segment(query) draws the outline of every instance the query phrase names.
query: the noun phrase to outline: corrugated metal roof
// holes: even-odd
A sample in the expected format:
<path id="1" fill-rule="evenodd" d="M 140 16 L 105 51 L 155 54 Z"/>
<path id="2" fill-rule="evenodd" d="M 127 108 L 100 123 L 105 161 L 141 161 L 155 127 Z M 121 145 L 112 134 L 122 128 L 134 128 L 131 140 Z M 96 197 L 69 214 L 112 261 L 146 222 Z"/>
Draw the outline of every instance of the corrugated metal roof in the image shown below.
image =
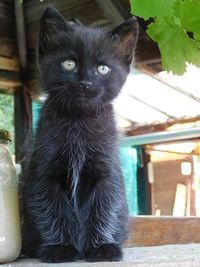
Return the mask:
<path id="1" fill-rule="evenodd" d="M 127 121 L 139 126 L 147 124 L 151 124 L 164 123 L 170 120 L 176 120 L 200 117 L 200 69 L 188 65 L 188 71 L 182 76 L 177 76 L 170 74 L 172 73 L 161 72 L 155 76 L 151 76 L 138 70 L 132 70 L 129 75 L 125 84 L 118 98 L 114 101 L 114 105 L 117 116 Z"/>

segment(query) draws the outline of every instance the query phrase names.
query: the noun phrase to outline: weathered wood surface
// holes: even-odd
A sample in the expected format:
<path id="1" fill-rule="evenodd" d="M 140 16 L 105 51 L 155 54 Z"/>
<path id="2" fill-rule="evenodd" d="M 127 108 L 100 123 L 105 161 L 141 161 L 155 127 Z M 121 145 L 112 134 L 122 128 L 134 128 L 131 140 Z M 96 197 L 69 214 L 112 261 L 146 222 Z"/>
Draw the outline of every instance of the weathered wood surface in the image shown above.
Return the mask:
<path id="1" fill-rule="evenodd" d="M 16 88 L 17 88 L 17 87 L 22 85 L 22 82 L 18 80 L 10 80 L 0 77 L 0 87 L 3 91 L 6 90 L 12 90 Z"/>
<path id="2" fill-rule="evenodd" d="M 15 22 L 14 11 L 14 1 L 12 0 L 0 0 L 0 55 L 11 57 L 12 56 L 16 56 L 15 35 L 15 25 L 14 20 Z"/>
<path id="3" fill-rule="evenodd" d="M 17 52 L 16 43 L 14 39 L 12 38 L 2 37 L 4 36 L 0 35 L 0 56 L 8 57 L 12 58 L 12 57 L 16 58 L 17 56 Z"/>
<path id="4" fill-rule="evenodd" d="M 187 244 L 183 245 L 170 245 L 154 247 L 143 247 L 123 248 L 123 257 L 122 261 L 118 262 L 93 262 L 91 263 L 83 261 L 72 262 L 60 263 L 44 263 L 36 259 L 20 259 L 14 262 L 6 264 L 2 264 L 1 267 L 64 267 L 184 267 L 200 267 L 200 244 Z"/>
<path id="5" fill-rule="evenodd" d="M 0 90 L 4 92 L 11 93 L 13 89 L 15 89 L 21 85 L 22 83 L 21 73 L 18 71 L 9 70 L 1 69 L 2 65 L 0 67 Z M 3 62 L 3 66 L 5 66 L 4 64 Z M 1 59 L 0 61 L 1 63 Z"/>
<path id="6" fill-rule="evenodd" d="M 15 34 L 14 13 L 14 1 L 12 0 L 1 0 L 0 3 L 0 33 L 1 37 L 6 37 L 14 39 Z"/>
<path id="7" fill-rule="evenodd" d="M 19 71 L 20 69 L 19 60 L 17 58 L 13 58 L 1 57 L 0 55 L 0 69 L 5 70 L 15 71 Z"/>
<path id="8" fill-rule="evenodd" d="M 153 246 L 171 244 L 200 243 L 200 218 L 196 217 L 167 217 L 163 216 L 159 217 L 151 216 L 140 216 L 136 217 L 130 218 L 128 239 L 124 245 L 128 247 L 137 246 Z"/>
<path id="9" fill-rule="evenodd" d="M 99 24 L 104 25 L 110 22 L 109 21 L 100 9 L 95 1 L 73 1 L 63 1 L 67 4 L 64 6 L 60 2 L 55 1 L 57 9 L 59 10 L 66 19 L 77 18 L 84 24 L 87 25 Z M 29 1 L 26 5 L 25 13 L 25 17 L 27 25 L 27 43 L 28 47 L 35 49 L 36 45 L 36 41 L 38 36 L 39 24 L 39 20 L 42 13 L 48 5 L 46 4 L 51 1 L 44 1 L 45 5 L 38 4 L 38 1 L 30 1 L 30 4 L 28 5 Z M 52 0 L 51 3 L 55 3 Z M 33 10 L 38 10 L 36 11 Z"/>
<path id="10" fill-rule="evenodd" d="M 111 18 L 111 20 L 116 26 L 121 23 L 123 23 L 125 18 L 124 19 L 123 13 L 122 15 L 120 11 L 116 6 L 114 2 L 110 0 L 105 1 L 103 0 L 97 0 L 97 2 L 100 8 L 108 18 Z M 117 2 L 119 2 L 118 0 Z"/>
<path id="11" fill-rule="evenodd" d="M 86 4 L 89 2 L 94 2 L 94 0 L 69 0 L 65 1 L 61 0 L 46 0 L 42 2 L 40 2 L 37 0 L 27 0 L 29 1 L 25 1 L 25 8 L 26 20 L 27 24 L 34 22 L 39 20 L 41 15 L 46 8 L 51 4 L 52 5 L 62 12 L 63 10 L 67 10 L 72 9 L 77 7 L 81 7 L 81 6 Z"/>

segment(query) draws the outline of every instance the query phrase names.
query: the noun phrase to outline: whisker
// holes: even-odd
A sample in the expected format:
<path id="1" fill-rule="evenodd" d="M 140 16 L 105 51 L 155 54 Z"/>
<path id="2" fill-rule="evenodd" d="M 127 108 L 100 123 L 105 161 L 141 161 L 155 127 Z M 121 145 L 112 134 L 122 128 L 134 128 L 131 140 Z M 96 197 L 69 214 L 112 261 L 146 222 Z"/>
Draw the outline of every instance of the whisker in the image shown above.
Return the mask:
<path id="1" fill-rule="evenodd" d="M 46 105 L 44 105 L 43 113 L 45 117 L 45 115 L 48 109 L 50 109 L 51 105 L 57 103 L 58 99 L 56 101 L 56 99 L 58 96 L 60 100 L 62 94 L 63 97 L 63 92 L 61 91 L 59 92 L 50 99 L 49 98 L 49 103 L 47 98 L 46 103 Z"/>

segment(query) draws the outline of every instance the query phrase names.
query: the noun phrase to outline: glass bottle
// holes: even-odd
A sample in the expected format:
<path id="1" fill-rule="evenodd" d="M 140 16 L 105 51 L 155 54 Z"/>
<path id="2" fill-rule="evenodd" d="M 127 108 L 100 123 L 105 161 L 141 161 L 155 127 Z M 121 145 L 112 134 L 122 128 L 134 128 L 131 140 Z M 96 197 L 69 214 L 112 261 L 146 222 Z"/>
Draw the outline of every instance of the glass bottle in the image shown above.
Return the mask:
<path id="1" fill-rule="evenodd" d="M 20 218 L 19 210 L 19 206 L 18 185 L 17 176 L 13 161 L 10 153 L 8 148 L 8 144 L 10 140 L 10 137 L 8 132 L 4 130 L 0 130 L 0 263 L 3 263 L 15 260 L 18 256 L 20 252 L 21 248 Z"/>

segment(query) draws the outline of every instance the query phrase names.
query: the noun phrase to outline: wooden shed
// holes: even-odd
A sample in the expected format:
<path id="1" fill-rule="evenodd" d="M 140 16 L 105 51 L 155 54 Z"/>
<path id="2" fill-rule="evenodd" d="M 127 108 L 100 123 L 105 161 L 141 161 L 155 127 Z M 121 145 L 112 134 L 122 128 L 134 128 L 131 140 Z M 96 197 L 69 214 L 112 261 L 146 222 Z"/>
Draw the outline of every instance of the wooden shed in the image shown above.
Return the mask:
<path id="1" fill-rule="evenodd" d="M 22 53 L 28 54 L 33 52 L 35 50 L 39 24 L 39 20 L 42 13 L 49 4 L 55 6 L 63 15 L 67 19 L 76 18 L 86 25 L 94 26 L 111 27 L 120 23 L 131 16 L 130 11 L 130 4 L 128 0 L 107 1 L 97 0 L 70 0 L 66 1 L 60 0 L 46 0 L 42 1 L 36 0 L 22 1 L 18 0 L 14 1 L 10 0 L 0 0 L 0 7 L 1 11 L 0 20 L 0 85 L 1 90 L 12 90 L 21 85 L 21 76 L 19 58 L 21 52 L 25 45 L 26 51 Z M 136 57 L 139 64 L 147 64 L 160 63 L 159 51 L 156 46 L 147 36 L 144 32 L 146 25 L 145 21 L 139 20 L 141 27 L 140 32 L 140 36 L 137 49 Z"/>
<path id="2" fill-rule="evenodd" d="M 38 92 L 38 87 L 34 77 L 35 63 L 35 51 L 37 40 L 39 20 L 42 13 L 49 4 L 53 5 L 68 19 L 75 18 L 85 25 L 105 27 L 112 27 L 122 22 L 131 16 L 130 11 L 130 4 L 128 0 L 14 0 L 0 0 L 0 93 L 11 94 L 14 96 L 14 104 L 16 143 L 16 161 L 22 163 L 26 155 L 28 147 L 32 138 L 32 99 L 37 98 Z M 199 237 L 197 234 L 200 230 L 198 219 L 188 218 L 177 219 L 169 218 L 158 218 L 144 217 L 131 220 L 130 225 L 130 230 L 137 234 L 134 237 L 130 234 L 130 238 L 127 242 L 127 246 L 161 245 L 163 244 L 196 242 L 200 241 Z M 138 126 L 133 119 L 130 129 L 125 133 L 130 136 L 126 141 L 126 145 L 136 145 L 153 144 L 159 141 L 167 142 L 175 140 L 181 140 L 193 138 L 199 138 L 199 128 L 195 132 L 189 131 L 175 132 L 171 134 L 166 133 L 161 136 L 155 135 L 146 135 L 131 137 L 134 135 L 158 131 L 163 131 L 169 126 L 175 124 L 177 118 L 156 107 L 156 111 L 163 114 L 167 117 L 167 123 L 147 124 Z M 149 39 L 145 32 L 148 23 L 139 18 L 140 32 L 136 53 L 136 66 L 145 73 L 160 81 L 162 79 L 154 75 L 162 70 L 160 55 L 157 45 Z M 126 256 L 124 266 L 177 266 L 177 264 L 183 265 L 187 260 L 191 267 L 189 260 L 194 259 L 194 266 L 199 266 L 199 256 L 198 256 L 199 246 L 189 246 L 182 254 L 185 258 L 175 254 L 170 261 L 171 251 L 176 251 L 177 247 L 168 248 L 169 251 L 163 263 L 163 257 L 159 261 L 159 257 L 164 252 L 160 250 L 153 254 L 145 254 L 146 250 L 139 256 L 139 260 L 134 263 L 132 259 Z M 170 86 L 174 90 L 200 104 L 200 97 L 194 96 L 178 87 Z M 195 121 L 199 120 L 200 115 L 192 117 L 184 117 L 177 120 L 180 122 Z M 150 108 L 153 107 L 137 96 L 133 96 L 134 100 L 139 101 Z M 157 174 L 163 167 L 163 162 L 155 162 Z M 190 248 L 194 256 L 188 259 L 185 255 L 187 255 Z M 24 261 L 22 266 L 32 266 L 32 264 Z M 151 255 L 146 257 L 146 263 L 140 260 L 145 255 Z M 159 183 L 157 185 L 160 191 L 155 192 L 158 194 L 161 190 Z M 39 266 L 37 261 L 34 261 L 35 266 Z M 101 266 L 109 266 L 106 263 Z M 134 250 L 130 249 L 131 254 Z M 143 160 L 140 154 L 141 162 Z M 168 191 L 171 193 L 171 187 Z M 14 266 L 19 266 L 18 263 Z M 151 257 L 155 254 L 154 258 Z"/>
<path id="3" fill-rule="evenodd" d="M 15 116 L 16 148 L 16 155 L 17 161 L 23 158 L 26 149 L 23 149 L 24 140 L 28 141 L 31 137 L 31 97 L 34 98 L 38 96 L 38 87 L 34 80 L 35 62 L 35 51 L 37 40 L 39 21 L 42 13 L 49 4 L 53 5 L 61 12 L 66 19 L 78 19 L 81 23 L 95 27 L 103 27 L 110 28 L 119 24 L 131 16 L 130 9 L 130 4 L 128 0 L 110 0 L 106 1 L 102 0 L 42 0 L 18 0 L 14 1 L 10 0 L 0 0 L 1 13 L 0 18 L 0 91 L 9 94 L 14 94 L 15 110 Z M 151 69 L 157 70 L 161 68 L 159 51 L 156 45 L 149 39 L 144 31 L 147 25 L 143 20 L 138 19 L 140 24 L 140 33 L 136 55 L 136 65 L 148 66 Z"/>

